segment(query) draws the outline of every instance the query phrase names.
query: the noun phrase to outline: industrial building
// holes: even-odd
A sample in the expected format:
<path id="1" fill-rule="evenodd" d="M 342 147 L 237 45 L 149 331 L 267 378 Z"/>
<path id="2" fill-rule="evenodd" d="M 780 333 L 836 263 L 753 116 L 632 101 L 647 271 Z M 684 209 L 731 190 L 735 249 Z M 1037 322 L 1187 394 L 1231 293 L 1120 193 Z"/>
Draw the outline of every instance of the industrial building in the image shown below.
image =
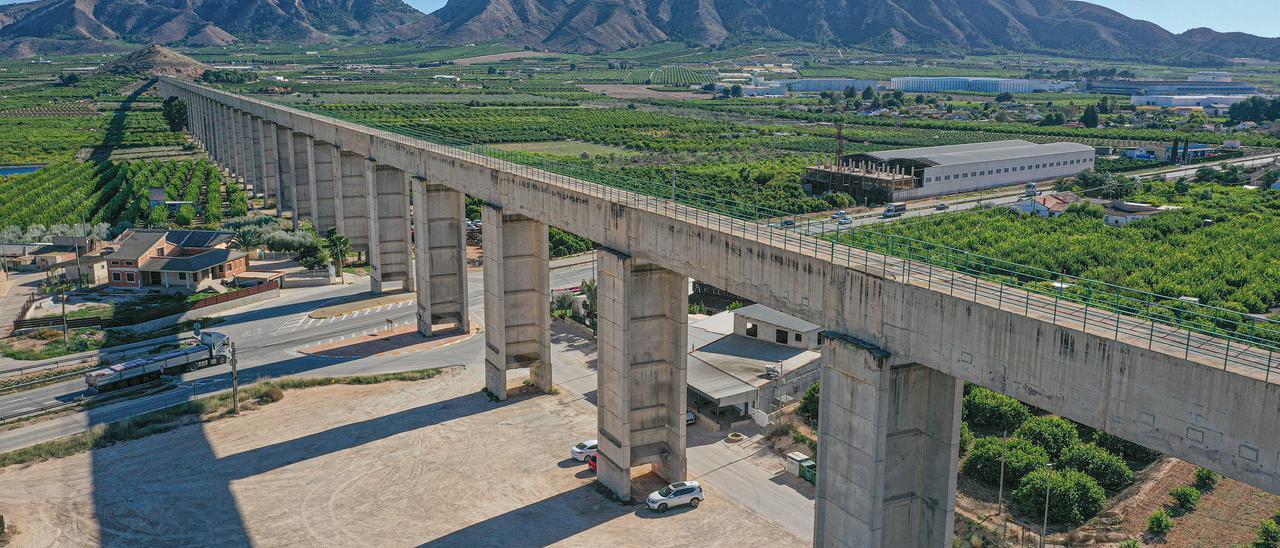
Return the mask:
<path id="1" fill-rule="evenodd" d="M 897 77 L 891 79 L 891 87 L 896 90 L 918 93 L 959 92 L 1003 93 L 1030 93 L 1040 91 L 1060 91 L 1071 88 L 1074 84 L 1067 82 L 1052 82 L 1043 80 L 976 77 Z"/>
<path id="2" fill-rule="evenodd" d="M 1002 141 L 860 153 L 841 157 L 837 166 L 818 166 L 807 168 L 804 177 L 805 189 L 811 193 L 846 192 L 861 204 L 873 204 L 944 195 L 1071 176 L 1094 167 L 1095 148 L 1082 144 L 1066 142 L 1037 144 L 1022 140 Z"/>
<path id="3" fill-rule="evenodd" d="M 1091 93 L 1126 95 L 1205 95 L 1224 96 L 1257 94 L 1258 90 L 1256 86 L 1228 81 L 1212 80 L 1099 80 L 1084 83 L 1084 90 Z"/>
<path id="4" fill-rule="evenodd" d="M 1223 114 L 1234 104 L 1248 100 L 1253 95 L 1134 95 L 1130 97 L 1131 103 L 1138 107 L 1154 107 L 1178 109 L 1199 109 L 1211 116 Z"/>
<path id="5" fill-rule="evenodd" d="M 818 79 L 793 79 L 773 80 L 771 83 L 784 85 L 789 92 L 795 92 L 799 93 L 810 92 L 810 93 L 827 91 L 834 92 L 841 92 L 851 88 L 860 92 L 868 87 L 875 89 L 881 84 L 877 81 L 846 78 L 822 78 Z"/>

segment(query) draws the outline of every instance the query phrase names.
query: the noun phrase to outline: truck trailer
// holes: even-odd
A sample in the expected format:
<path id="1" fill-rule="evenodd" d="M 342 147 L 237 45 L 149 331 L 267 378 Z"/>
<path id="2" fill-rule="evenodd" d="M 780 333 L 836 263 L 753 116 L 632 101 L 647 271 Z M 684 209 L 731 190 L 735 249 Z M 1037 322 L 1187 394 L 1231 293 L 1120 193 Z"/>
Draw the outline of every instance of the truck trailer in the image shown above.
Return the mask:
<path id="1" fill-rule="evenodd" d="M 213 332 L 206 332 L 200 334 L 195 344 L 159 354 L 137 358 L 86 373 L 85 381 L 90 391 L 97 392 L 104 392 L 127 386 L 131 386 L 157 379 L 164 374 L 178 374 L 213 365 L 226 363 L 230 358 L 230 349 L 229 338 L 225 335 Z"/>

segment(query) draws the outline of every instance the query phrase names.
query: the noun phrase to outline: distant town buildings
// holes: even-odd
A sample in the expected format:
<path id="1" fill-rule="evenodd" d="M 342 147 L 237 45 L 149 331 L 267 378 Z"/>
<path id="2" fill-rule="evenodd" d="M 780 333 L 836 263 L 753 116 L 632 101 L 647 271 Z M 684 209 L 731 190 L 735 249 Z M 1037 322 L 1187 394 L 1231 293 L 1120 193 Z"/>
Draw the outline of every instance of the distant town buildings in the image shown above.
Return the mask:
<path id="1" fill-rule="evenodd" d="M 1054 82 L 1043 80 L 978 77 L 896 77 L 891 79 L 891 88 L 906 92 L 921 93 L 956 92 L 1011 93 L 1030 93 L 1040 91 L 1063 91 L 1075 86 L 1069 82 Z"/>
<path id="2" fill-rule="evenodd" d="M 805 189 L 815 194 L 838 191 L 850 194 L 860 203 L 883 203 L 966 192 L 996 187 L 1072 176 L 1094 167 L 1095 148 L 1083 144 L 1067 142 L 1036 144 L 1021 139 L 990 142 L 872 152 L 849 155 L 841 158 L 839 166 L 816 166 L 807 169 L 804 178 Z"/>

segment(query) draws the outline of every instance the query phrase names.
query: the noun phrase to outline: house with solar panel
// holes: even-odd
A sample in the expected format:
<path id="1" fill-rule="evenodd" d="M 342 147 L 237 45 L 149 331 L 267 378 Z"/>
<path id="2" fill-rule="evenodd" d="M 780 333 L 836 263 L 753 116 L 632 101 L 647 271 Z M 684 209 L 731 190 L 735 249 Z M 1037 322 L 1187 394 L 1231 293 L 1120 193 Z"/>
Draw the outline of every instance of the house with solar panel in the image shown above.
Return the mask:
<path id="1" fill-rule="evenodd" d="M 139 230 L 127 230 L 113 244 L 114 250 L 106 255 L 109 286 L 121 288 L 158 288 L 196 291 L 220 285 L 233 279 L 238 274 L 249 269 L 247 253 L 229 249 L 228 245 L 234 235 L 230 232 L 202 230 Z"/>

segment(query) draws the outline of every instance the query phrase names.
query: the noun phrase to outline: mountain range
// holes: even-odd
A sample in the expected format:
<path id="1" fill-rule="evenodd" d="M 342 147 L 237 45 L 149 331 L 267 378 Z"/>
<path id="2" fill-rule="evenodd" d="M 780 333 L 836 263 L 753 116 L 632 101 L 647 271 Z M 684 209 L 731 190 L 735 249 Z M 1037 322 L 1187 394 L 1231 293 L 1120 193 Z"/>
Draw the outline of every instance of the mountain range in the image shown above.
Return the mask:
<path id="1" fill-rule="evenodd" d="M 1009 51 L 1173 61 L 1213 64 L 1235 56 L 1280 59 L 1280 38 L 1265 38 L 1239 33 L 1221 33 L 1201 28 L 1176 35 L 1150 22 L 1132 19 L 1107 8 L 1076 0 L 454 0 L 422 21 L 400 28 L 402 36 L 423 36 L 430 41 L 473 42 L 498 38 L 525 46 L 570 51 L 604 51 L 671 40 L 716 44 L 732 36 L 807 40 L 828 44 L 903 51 L 946 50 L 974 52 Z"/>
<path id="2" fill-rule="evenodd" d="M 384 32 L 425 19 L 425 15 L 400 0 L 38 0 L 33 2 L 0 6 L 0 52 L 18 55 L 55 50 L 74 50 L 77 45 L 89 48 L 109 41 L 216 46 L 242 41 L 270 40 L 303 43 L 324 42 L 332 37 Z"/>
<path id="3" fill-rule="evenodd" d="M 13 55 L 116 41 L 216 46 L 241 41 L 273 40 L 306 43 L 322 42 L 334 36 L 362 35 L 372 40 L 396 38 L 429 44 L 501 41 L 541 49 L 578 52 L 603 52 L 673 40 L 709 45 L 742 38 L 791 39 L 892 51 L 1020 52 L 1215 65 L 1235 56 L 1280 60 L 1280 39 L 1196 29 L 1178 34 L 1091 3 L 1073 0 L 451 0 L 442 8 L 426 16 L 399 0 L 39 0 L 0 7 L 0 51 Z"/>

